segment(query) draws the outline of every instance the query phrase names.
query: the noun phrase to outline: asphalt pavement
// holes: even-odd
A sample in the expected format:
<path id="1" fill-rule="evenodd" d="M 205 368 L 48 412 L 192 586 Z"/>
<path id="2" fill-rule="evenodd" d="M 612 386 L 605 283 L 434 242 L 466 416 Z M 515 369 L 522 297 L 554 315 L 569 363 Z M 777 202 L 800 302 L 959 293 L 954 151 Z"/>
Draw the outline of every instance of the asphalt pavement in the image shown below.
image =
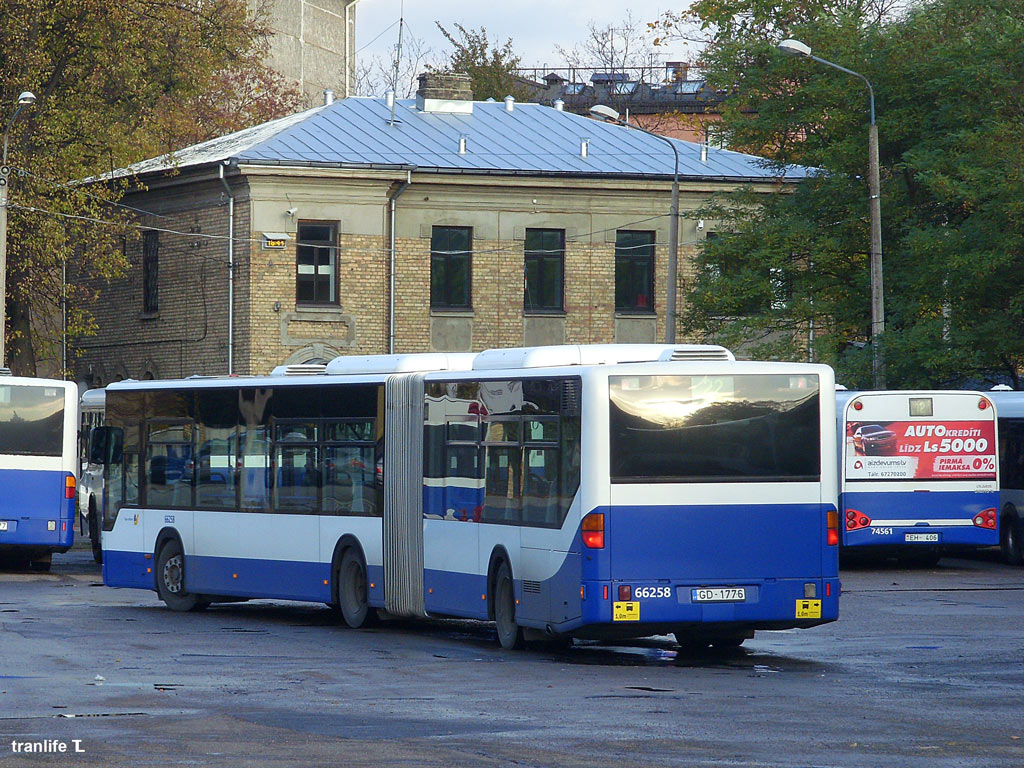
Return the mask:
<path id="1" fill-rule="evenodd" d="M 519 653 L 500 650 L 492 626 L 481 622 L 389 620 L 368 631 L 342 628 L 331 611 L 319 604 L 255 601 L 213 607 L 203 613 L 173 614 L 151 592 L 104 588 L 85 541 L 55 559 L 51 574 L 0 572 L 0 766 L 307 766 L 909 766 L 927 768 L 1024 766 L 1024 570 L 1005 566 L 991 558 L 943 559 L 935 569 L 902 569 L 885 562 L 844 568 L 840 622 L 812 629 L 760 633 L 739 651 L 685 655 L 666 637 L 615 645 L 577 642 L 571 649 L 533 648 Z"/>

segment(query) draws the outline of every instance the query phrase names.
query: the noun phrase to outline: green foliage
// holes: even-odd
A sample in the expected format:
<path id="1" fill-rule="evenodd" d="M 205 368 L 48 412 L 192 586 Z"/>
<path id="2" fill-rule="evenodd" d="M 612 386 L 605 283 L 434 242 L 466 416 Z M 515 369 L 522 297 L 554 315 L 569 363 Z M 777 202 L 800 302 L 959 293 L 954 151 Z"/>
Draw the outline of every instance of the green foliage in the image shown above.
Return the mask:
<path id="1" fill-rule="evenodd" d="M 810 60 L 789 58 L 775 50 L 779 40 L 792 36 L 810 45 L 814 54 L 865 75 L 874 86 L 880 139 L 886 331 L 881 341 L 890 386 L 946 386 L 1010 376 L 1014 384 L 1024 357 L 1024 90 L 1024 5 L 1015 0 L 934 0 L 915 6 L 901 18 L 887 18 L 877 5 L 849 0 L 697 0 L 690 13 L 711 38 L 701 63 L 710 81 L 733 92 L 722 123 L 732 147 L 766 155 L 778 169 L 790 163 L 821 169 L 792 194 L 759 196 L 747 190 L 723 196 L 701 215 L 719 220 L 718 229 L 733 233 L 709 243 L 701 256 L 683 326 L 695 336 L 747 343 L 755 356 L 805 358 L 812 343 L 816 359 L 834 364 L 844 384 L 870 387 L 870 311 L 867 164 L 868 92 L 861 80 Z M 783 283 L 792 294 L 772 303 L 772 282 Z M 766 309 L 755 314 L 742 314 L 753 301 Z"/>
<path id="2" fill-rule="evenodd" d="M 68 333 L 72 340 L 95 330 L 89 307 L 97 298 L 84 285 L 90 277 L 115 278 L 126 270 L 122 239 L 135 237 L 129 212 L 112 206 L 121 196 L 124 186 L 74 183 L 131 163 L 292 111 L 299 97 L 261 63 L 270 32 L 260 19 L 247 11 L 247 0 L 184 0 L 173 4 L 155 0 L 5 0 L 0 36 L 0 121 L 6 127 L 18 92 L 31 89 L 39 98 L 36 104 L 23 110 L 11 128 L 9 162 L 16 170 L 11 187 L 8 248 L 8 363 L 16 373 L 35 374 L 37 360 L 47 361 L 47 369 L 60 366 L 62 267 L 68 265 Z"/>
<path id="3" fill-rule="evenodd" d="M 526 100 L 528 94 L 517 78 L 516 70 L 520 65 L 520 57 L 514 52 L 513 41 L 509 38 L 500 46 L 490 41 L 485 28 L 468 30 L 459 23 L 454 23 L 454 33 L 437 22 L 438 28 L 453 48 L 445 67 L 445 71 L 469 75 L 474 100 L 485 100 L 490 97 L 500 101 L 510 94 L 518 100 Z"/>

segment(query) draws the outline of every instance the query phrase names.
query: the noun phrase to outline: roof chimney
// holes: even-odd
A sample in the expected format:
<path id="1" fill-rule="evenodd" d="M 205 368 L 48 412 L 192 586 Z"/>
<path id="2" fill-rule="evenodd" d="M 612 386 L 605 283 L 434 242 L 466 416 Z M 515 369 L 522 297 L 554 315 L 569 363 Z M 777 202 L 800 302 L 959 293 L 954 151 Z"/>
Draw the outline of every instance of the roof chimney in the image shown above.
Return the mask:
<path id="1" fill-rule="evenodd" d="M 324 101 L 324 105 L 330 105 L 334 103 L 335 99 L 334 91 L 330 89 L 323 90 Z"/>
<path id="2" fill-rule="evenodd" d="M 473 110 L 473 97 L 471 89 L 471 81 L 469 75 L 458 73 L 448 73 L 428 72 L 418 76 L 419 85 L 416 96 L 417 109 L 424 112 L 435 113 L 454 113 L 471 114 Z"/>

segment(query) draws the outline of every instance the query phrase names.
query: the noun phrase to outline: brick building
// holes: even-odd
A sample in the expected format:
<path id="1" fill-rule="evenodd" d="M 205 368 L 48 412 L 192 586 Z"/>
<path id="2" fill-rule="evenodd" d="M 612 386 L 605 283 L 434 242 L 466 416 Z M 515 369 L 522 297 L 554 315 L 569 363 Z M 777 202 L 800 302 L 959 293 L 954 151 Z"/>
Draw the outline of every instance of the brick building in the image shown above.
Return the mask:
<path id="1" fill-rule="evenodd" d="M 122 378 L 165 378 L 200 374 L 261 374 L 280 364 L 330 360 L 335 355 L 430 351 L 474 351 L 496 346 L 651 341 L 663 339 L 672 155 L 663 141 L 640 132 L 535 104 L 471 101 L 466 77 L 424 75 L 417 99 L 392 105 L 385 99 L 347 98 L 131 167 L 144 186 L 123 201 L 143 211 L 140 238 L 125 245 L 131 268 L 126 278 L 99 286 L 98 334 L 79 342 L 76 379 L 92 387 Z M 803 177 L 799 168 L 780 180 L 755 157 L 680 141 L 680 309 L 696 248 L 715 223 L 699 221 L 693 211 L 715 193 L 748 183 L 768 195 Z"/>

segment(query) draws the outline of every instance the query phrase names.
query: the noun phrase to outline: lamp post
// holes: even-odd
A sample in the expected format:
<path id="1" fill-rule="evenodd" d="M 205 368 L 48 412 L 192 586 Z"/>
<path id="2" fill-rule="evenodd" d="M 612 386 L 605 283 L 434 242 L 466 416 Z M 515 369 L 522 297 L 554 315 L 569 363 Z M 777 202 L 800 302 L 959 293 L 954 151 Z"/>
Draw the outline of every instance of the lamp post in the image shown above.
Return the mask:
<path id="1" fill-rule="evenodd" d="M 679 155 L 674 142 L 668 138 L 635 125 L 630 125 L 621 120 L 617 111 L 605 105 L 597 104 L 590 108 L 590 114 L 599 119 L 635 129 L 666 142 L 673 151 L 674 163 L 670 216 L 668 265 L 665 330 L 665 344 L 674 344 L 676 340 L 676 301 L 678 274 L 678 229 L 679 207 Z"/>
<path id="2" fill-rule="evenodd" d="M 20 94 L 16 102 L 16 108 L 3 134 L 3 141 L 2 162 L 0 162 L 0 366 L 5 365 L 6 355 L 5 337 L 6 333 L 6 282 L 7 260 L 7 222 L 8 188 L 11 170 L 7 163 L 8 155 L 9 132 L 15 120 L 24 106 L 35 104 L 36 98 L 33 93 L 26 91 Z"/>
<path id="3" fill-rule="evenodd" d="M 884 332 L 885 316 L 884 310 L 879 171 L 878 140 L 873 89 L 870 82 L 864 75 L 819 57 L 812 55 L 811 48 L 799 40 L 787 39 L 778 44 L 778 49 L 787 55 L 810 59 L 858 78 L 868 87 L 870 106 L 868 175 L 869 179 L 870 247 L 871 331 L 873 385 L 875 389 L 884 389 L 886 385 L 884 354 L 878 342 Z"/>

